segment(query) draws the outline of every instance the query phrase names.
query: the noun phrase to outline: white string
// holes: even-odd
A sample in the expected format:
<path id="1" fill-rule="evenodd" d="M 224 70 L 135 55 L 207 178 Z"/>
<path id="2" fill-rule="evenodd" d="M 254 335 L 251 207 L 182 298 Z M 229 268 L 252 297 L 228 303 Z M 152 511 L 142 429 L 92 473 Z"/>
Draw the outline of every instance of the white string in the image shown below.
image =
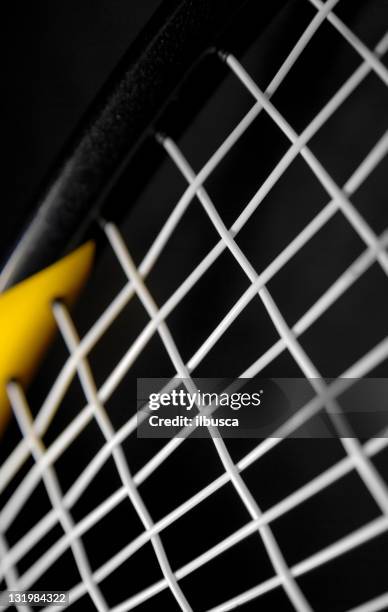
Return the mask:
<path id="1" fill-rule="evenodd" d="M 76 368 L 76 360 L 85 356 L 96 343 L 115 319 L 133 295 L 133 288 L 129 283 L 120 292 L 83 338 L 77 353 L 74 357 L 67 360 L 36 420 L 35 425 L 38 435 L 43 435 L 51 421 L 55 408 L 60 402 L 69 385 Z M 326 7 L 319 10 L 277 72 L 266 90 L 269 97 L 275 92 L 321 24 L 325 19 L 327 13 L 339 0 L 329 0 Z M 204 166 L 198 176 L 199 183 L 203 183 L 237 142 L 258 115 L 263 108 L 257 102 L 232 131 Z M 0 493 L 20 468 L 28 455 L 28 450 L 23 439 L 0 469 Z M 195 194 L 195 190 L 188 188 L 173 211 L 177 222 L 184 211 L 184 206 L 188 205 Z M 139 272 L 145 277 L 152 266 L 152 258 L 149 250 L 148 259 L 143 261 L 139 268 Z M 156 244 L 162 245 L 163 241 L 161 236 L 152 244 L 154 258 L 161 254 Z M 174 228 L 175 218 L 171 218 L 167 221 L 170 233 Z M 168 234 L 167 226 L 161 231 Z M 178 208 L 182 204 L 182 211 Z"/>
<path id="2" fill-rule="evenodd" d="M 331 545 L 323 549 L 300 562 L 290 569 L 294 577 L 299 577 L 312 570 L 342 555 L 380 535 L 388 530 L 388 519 L 385 517 L 381 517 L 371 522 Z M 249 590 L 230 600 L 207 611 L 208 612 L 226 612 L 244 604 L 269 591 L 278 586 L 278 580 L 273 578 Z M 114 612 L 124 612 L 124 608 L 115 607 Z M 131 609 L 126 606 L 125 610 Z"/>
<path id="3" fill-rule="evenodd" d="M 291 567 L 291 574 L 296 578 L 340 556 L 382 534 L 388 530 L 388 518 L 381 517 L 360 528 L 329 546 L 321 550 Z M 280 576 L 274 576 L 259 585 L 220 605 L 213 608 L 207 612 L 222 612 L 230 610 L 280 586 Z M 112 612 L 126 612 L 134 608 L 162 591 L 166 586 L 162 579 L 136 595 L 131 597 L 112 609 Z M 196 562 L 191 562 L 176 571 L 177 578 L 181 579 L 190 574 L 196 569 Z M 251 527 L 251 534 L 257 528 L 258 521 L 253 521 Z"/>
<path id="4" fill-rule="evenodd" d="M 384 84 L 388 86 L 388 71 L 384 64 L 380 61 L 379 57 L 368 48 L 335 14 L 331 11 L 326 13 L 326 18 L 361 57 L 364 61 L 368 63 L 373 71 L 380 77 Z M 328 6 L 320 0 L 310 0 L 308 1 L 317 8 L 319 12 Z"/>
<path id="5" fill-rule="evenodd" d="M 365 63 L 360 66 L 316 116 L 299 137 L 299 141 L 292 145 L 245 208 L 231 228 L 232 235 L 236 235 L 245 224 L 258 206 L 299 152 L 300 148 L 310 139 L 369 72 L 369 66 Z M 77 361 L 84 353 L 78 352 L 73 361 L 69 359 L 54 384 L 35 421 L 36 430 L 41 435 L 46 429 L 71 380 Z M 154 332 L 158 322 L 154 320 L 149 323 L 108 378 L 101 391 L 103 396 L 99 399 L 104 403 L 108 398 Z M 161 319 L 165 319 L 223 251 L 225 247 L 223 241 L 220 241 L 185 280 L 159 311 Z M 0 516 L 0 524 L 8 525 L 7 518 L 12 517 L 22 505 L 26 495 L 30 493 L 37 479 L 32 470 L 15 493 L 12 502 L 12 507 L 5 507 Z M 25 441 L 22 441 L 0 470 L 0 491 L 13 477 L 27 457 Z M 86 407 L 73 422 L 73 432 L 69 428 L 63 432 L 63 437 L 70 433 L 75 436 L 86 426 L 92 416 L 91 407 Z M 109 308 L 109 315 L 105 313 L 104 324 L 108 322 L 111 311 L 116 312 L 126 303 L 128 295 L 133 296 L 133 286 L 129 283 L 120 293 Z M 190 191 L 192 187 L 198 188 L 201 172 L 197 176 L 197 181 L 186 189 L 175 210 L 187 196 L 188 192 L 193 197 L 195 193 Z M 376 47 L 376 52 L 382 54 L 388 47 L 388 37 L 384 37 Z M 93 332 L 87 338 L 91 349 Z"/>
<path id="6" fill-rule="evenodd" d="M 360 475 L 376 502 L 384 513 L 388 515 L 388 490 L 381 476 L 370 462 L 366 460 L 357 441 L 351 435 L 341 414 L 341 410 L 337 402 L 331 400 L 327 405 L 333 423 L 341 437 L 341 441 L 348 454 L 352 456 Z M 260 287 L 259 294 L 280 336 L 302 370 L 305 376 L 310 379 L 311 384 L 317 394 L 325 395 L 326 387 L 321 378 L 320 374 L 289 328 L 265 285 Z M 257 281 L 258 275 L 229 233 L 216 210 L 205 189 L 201 187 L 197 193 L 199 199 L 210 219 L 239 265 L 247 275 L 253 285 Z M 188 182 L 192 183 L 195 179 L 195 174 L 175 144 L 169 139 L 164 139 L 165 148 Z M 374 249 L 378 239 L 371 245 Z"/>
<path id="7" fill-rule="evenodd" d="M 184 440 L 172 440 L 133 477 L 129 477 L 131 495 L 126 484 L 75 526 L 67 510 L 84 491 L 106 459 L 113 454 L 120 474 L 130 475 L 119 444 L 134 430 L 135 420 L 131 419 L 115 434 L 103 406 L 155 331 L 160 333 L 164 344 L 179 374 L 189 375 L 258 291 L 280 334 L 280 340 L 246 370 L 253 376 L 288 347 L 307 376 L 317 372 L 295 339 L 327 310 L 377 258 L 387 274 L 387 231 L 378 238 L 348 199 L 385 154 L 388 134 L 384 135 L 341 191 L 305 144 L 372 69 L 386 84 L 387 70 L 378 58 L 388 49 L 388 35 L 381 40 L 373 54 L 331 11 L 336 1 L 308 0 L 320 9 L 263 95 L 237 61 L 228 55 L 227 62 L 257 99 L 253 107 L 200 172 L 187 177 L 190 184 L 138 269 L 130 265 L 130 280 L 81 342 L 76 337 L 69 349 L 71 354 L 33 424 L 21 389 L 13 382 L 9 388 L 16 416 L 26 437 L 0 471 L 0 484 L 5 487 L 31 452 L 37 461 L 1 513 L 1 532 L 5 531 L 42 477 L 54 508 L 27 535 L 4 555 L 3 571 L 14 581 L 16 560 L 22 557 L 28 549 L 27 543 L 37 542 L 59 519 L 66 534 L 35 565 L 35 579 L 48 559 L 55 560 L 69 545 L 81 561 L 80 573 L 83 581 L 72 590 L 72 602 L 88 591 L 99 610 L 107 607 L 96 585 L 126 558 L 146 542 L 158 537 L 159 532 L 226 483 L 232 482 L 254 520 L 227 538 L 229 547 L 255 531 L 266 529 L 277 512 L 281 515 L 341 477 L 356 466 L 383 511 L 387 510 L 386 487 L 368 459 L 387 446 L 385 438 L 370 440 L 363 448 L 353 440 L 347 446 L 348 456 L 262 515 L 239 473 L 280 442 L 280 436 L 288 435 L 320 409 L 326 401 L 334 401 L 353 381 L 339 380 L 325 390 L 326 397 L 316 397 L 289 419 L 272 438 L 264 441 L 235 466 L 222 440 L 216 440 L 216 446 L 225 469 L 224 474 L 155 524 L 144 523 L 145 531 L 92 575 L 78 537 L 129 495 L 134 505 L 143 503 L 136 489 Z M 332 199 L 263 273 L 257 274 L 233 239 L 299 152 L 303 155 Z M 368 247 L 290 330 L 264 285 L 339 209 L 343 212 Z M 268 100 L 322 21 L 327 18 L 360 55 L 364 62 L 302 133 L 298 136 Z M 263 108 L 294 143 L 228 231 L 202 186 L 204 181 Z M 227 246 L 253 283 L 190 360 L 184 364 L 164 320 Z M 149 310 L 151 298 L 143 281 L 196 193 L 220 234 L 221 240 L 162 307 Z M 85 357 L 135 292 L 139 296 L 152 319 L 98 392 Z M 290 568 L 275 566 L 276 576 L 212 610 L 231 610 L 290 579 L 304 574 L 386 531 L 388 522 L 385 515 Z M 62 496 L 52 465 L 93 417 L 101 420 L 106 440 L 104 446 L 66 494 Z M 77 369 L 89 404 L 47 450 L 39 438 L 47 429 Z M 176 582 L 227 549 L 224 541 L 174 573 L 164 572 L 164 579 L 115 607 L 115 612 L 130 609 L 169 586 L 184 610 L 190 609 Z M 388 357 L 388 342 L 386 338 L 344 374 L 364 374 Z M 366 611 L 382 609 L 387 596 L 383 595 L 352 610 Z M 34 573 L 30 568 L 21 578 L 21 584 L 28 584 Z M 298 599 L 296 609 L 308 609 L 306 602 Z M 275 540 L 267 546 L 273 553 L 277 545 Z"/>
<path id="8" fill-rule="evenodd" d="M 349 456 L 332 467 L 333 472 L 322 473 L 318 479 L 314 479 L 299 491 L 285 499 L 261 515 L 263 521 L 271 521 L 283 515 L 297 505 L 325 488 L 349 472 L 354 466 Z M 316 396 L 297 413 L 297 418 L 292 417 L 274 433 L 272 437 L 263 441 L 237 464 L 237 469 L 241 471 L 247 468 L 277 445 L 321 409 L 323 404 L 322 398 Z M 355 379 L 365 376 L 388 357 L 388 338 L 357 362 L 328 388 L 328 397 L 336 397 L 354 384 Z M 159 530 L 165 528 L 229 481 L 228 474 L 224 474 L 166 517 L 157 524 Z M 93 577 L 97 582 L 104 579 L 125 560 L 147 541 L 147 534 L 142 534 L 98 570 Z M 383 431 L 381 436 L 370 440 L 365 446 L 365 453 L 371 457 L 380 452 L 388 445 L 388 431 Z M 72 601 L 84 594 L 85 586 L 81 583 L 70 591 Z M 240 534 L 242 539 L 257 529 L 257 524 L 252 522 L 249 533 L 242 532 L 237 534 L 234 543 L 238 543 Z M 76 526 L 76 533 L 81 533 L 89 527 L 87 517 Z M 198 567 L 212 558 L 210 554 L 205 553 Z M 94 512 L 101 512 L 101 506 L 88 516 L 90 521 Z M 108 506 L 107 513 L 112 509 Z"/>
<path id="9" fill-rule="evenodd" d="M 376 248 L 378 240 L 372 230 L 350 202 L 342 190 L 340 190 L 310 150 L 305 146 L 299 151 L 333 199 L 338 200 L 338 205 L 366 244 L 372 248 Z M 384 513 L 388 515 L 388 491 L 384 481 L 372 464 L 362 454 L 359 443 L 344 430 L 344 421 L 341 416 L 337 406 L 331 406 L 336 415 L 335 424 L 343 429 L 341 440 L 343 445 L 347 452 L 353 457 L 360 475 L 376 502 Z M 271 297 L 268 292 L 261 296 L 274 323 L 283 340 L 307 378 L 310 378 L 315 391 L 320 394 L 325 392 L 325 386 L 320 379 L 320 375 L 290 331 Z M 291 141 L 294 144 L 298 142 L 298 136 L 276 108 L 270 103 L 238 61 L 232 55 L 226 55 L 226 62 L 245 86 L 261 103 L 266 111 Z M 388 257 L 385 251 L 380 251 L 377 258 L 386 274 L 388 274 Z"/>
<path id="10" fill-rule="evenodd" d="M 79 364 L 78 369 L 79 376 L 87 401 L 93 406 L 95 419 L 101 431 L 107 442 L 111 441 L 114 435 L 114 429 L 103 405 L 99 401 L 94 379 L 88 362 L 85 357 Z M 112 449 L 112 455 L 120 478 L 128 496 L 147 532 L 153 529 L 153 521 L 133 481 L 123 450 L 120 445 L 115 445 Z M 150 538 L 159 565 L 173 595 L 181 608 L 185 612 L 190 612 L 191 608 L 175 578 L 160 538 L 158 534 L 154 534 Z M 79 344 L 78 336 L 69 314 L 63 303 L 54 303 L 53 310 L 59 328 L 70 352 L 74 352 Z M 68 536 L 73 539 L 74 529 Z"/>
<path id="11" fill-rule="evenodd" d="M 15 565 L 9 565 L 1 570 L 5 580 L 6 585 L 9 590 L 19 590 L 19 585 L 18 581 L 19 579 L 17 570 Z M 3 560 L 9 553 L 8 545 L 4 536 L 0 536 L 0 566 L 2 566 Z M 20 612 L 31 612 L 31 608 L 28 604 L 18 605 L 20 604 L 15 604 L 16 609 Z"/>
<path id="12" fill-rule="evenodd" d="M 381 610 L 385 610 L 388 606 L 388 593 L 384 593 L 384 594 L 378 597 L 374 598 L 367 602 L 359 606 L 355 607 L 347 612 L 377 612 Z"/>
<path id="13" fill-rule="evenodd" d="M 301 612 L 309 612 L 311 608 L 297 584 L 292 578 L 283 556 L 271 530 L 266 524 L 259 528 L 259 533 L 275 570 L 282 581 L 286 592 L 295 609 Z M 105 224 L 105 231 L 118 258 L 121 265 L 134 285 L 136 291 L 149 315 L 153 319 L 157 316 L 158 310 L 156 305 L 135 267 L 126 247 L 114 224 Z M 209 432 L 223 466 L 242 502 L 253 519 L 258 520 L 261 515 L 261 510 L 239 474 L 222 439 L 217 436 L 216 428 L 208 427 Z M 159 334 L 177 372 L 178 377 L 182 378 L 189 392 L 195 395 L 195 386 L 185 365 L 178 351 L 177 347 L 165 322 L 158 325 Z M 206 203 L 210 203 L 206 193 L 202 188 Z"/>
<path id="14" fill-rule="evenodd" d="M 368 250 L 362 254 L 334 284 L 296 324 L 294 328 L 295 333 L 300 334 L 306 329 L 354 282 L 374 261 L 374 251 Z M 106 458 L 110 456 L 111 446 L 105 445 L 94 458 L 90 465 L 74 484 L 65 496 L 64 502 L 68 508 L 75 503 Z M 14 562 L 45 533 L 55 524 L 56 518 L 52 512 L 38 524 L 35 531 L 31 531 L 25 538 L 19 541 L 15 548 L 15 556 L 9 560 Z M 374 166 L 370 163 L 365 163 L 360 166 L 348 182 L 351 189 L 359 186 L 366 177 L 365 169 L 372 170 Z M 384 138 L 370 154 L 369 159 L 377 163 L 381 159 L 381 155 L 386 152 L 387 138 Z M 116 435 L 119 443 L 135 429 L 137 419 L 133 419 L 122 427 Z M 248 377 L 256 375 L 260 370 L 260 358 L 250 369 L 243 373 L 241 377 Z M 139 483 L 153 471 L 148 463 L 138 475 Z M 187 364 L 190 370 L 201 361 L 191 358 Z M 284 349 L 280 340 L 275 346 L 278 354 Z M 381 249 L 387 246 L 388 235 L 385 235 L 385 243 L 382 238 Z M 116 496 L 117 504 L 123 498 Z M 154 459 L 153 466 L 159 465 Z M 273 353 L 273 347 L 268 352 Z"/>
<path id="15" fill-rule="evenodd" d="M 299 151 L 324 188 L 333 199 L 338 201 L 338 205 L 343 213 L 365 243 L 369 246 L 374 247 L 377 241 L 377 238 L 365 219 L 361 216 L 341 189 L 340 190 L 332 178 L 309 148 L 308 148 L 304 142 Z M 231 55 L 226 55 L 226 62 L 231 69 L 250 92 L 262 105 L 265 110 L 268 114 L 294 145 L 300 146 L 300 138 L 290 125 L 267 98 L 236 58 Z M 380 252 L 378 259 L 385 273 L 388 274 L 388 255 L 384 252 Z"/>
<path id="16" fill-rule="evenodd" d="M 23 435 L 29 444 L 31 453 L 41 472 L 41 476 L 51 503 L 57 514 L 61 525 L 65 533 L 69 534 L 73 533 L 74 525 L 72 518 L 63 506 L 61 489 L 54 470 L 51 466 L 43 465 L 42 459 L 45 454 L 45 449 L 42 441 L 37 438 L 32 427 L 32 419 L 30 411 L 21 386 L 15 382 L 10 382 L 7 386 L 7 393 L 17 421 Z M 70 545 L 76 565 L 79 571 L 81 577 L 98 612 L 107 612 L 108 608 L 102 594 L 93 579 L 91 570 L 87 556 L 80 538 L 72 538 Z"/>

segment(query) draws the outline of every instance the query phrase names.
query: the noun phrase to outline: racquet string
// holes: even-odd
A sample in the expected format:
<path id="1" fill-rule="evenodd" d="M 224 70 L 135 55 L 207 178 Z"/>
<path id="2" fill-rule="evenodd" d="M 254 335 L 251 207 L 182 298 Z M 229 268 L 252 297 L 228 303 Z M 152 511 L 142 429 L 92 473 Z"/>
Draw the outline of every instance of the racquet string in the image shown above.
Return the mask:
<path id="1" fill-rule="evenodd" d="M 166 158 L 120 227 L 104 223 L 108 244 L 73 321 L 63 305 L 56 305 L 56 316 L 64 343 L 53 350 L 53 358 L 27 395 L 17 386 L 10 388 L 15 414 L 24 435 L 0 469 L 5 498 L 1 514 L 4 588 L 36 588 L 65 571 L 73 605 L 126 611 L 147 604 L 150 609 L 230 609 L 263 601 L 264 609 L 320 609 L 325 580 L 338 573 L 347 576 L 330 599 L 333 609 L 379 610 L 386 606 L 386 586 L 376 560 L 366 571 L 362 555 L 382 561 L 387 528 L 386 439 L 379 429 L 370 440 L 318 441 L 288 439 L 324 408 L 315 388 L 308 403 L 267 440 L 136 440 L 136 420 L 133 393 L 135 376 L 253 376 L 257 375 L 346 376 L 333 383 L 333 400 L 360 376 L 384 375 L 388 351 L 384 306 L 386 298 L 387 220 L 381 206 L 388 139 L 379 100 L 385 98 L 388 76 L 385 60 L 388 38 L 382 33 L 367 44 L 339 17 L 341 4 L 312 2 L 290 50 L 266 82 L 256 59 L 264 38 L 240 60 L 224 52 L 218 61 L 231 72 L 213 98 L 178 141 L 166 131 L 155 139 L 155 146 L 165 148 Z M 339 64 L 313 80 L 312 66 L 319 74 L 319 49 L 333 41 Z M 319 91 L 308 97 L 310 78 Z M 301 527 L 306 527 L 309 542 L 301 542 Z M 231 571 L 245 561 L 244 572 Z M 357 499 L 357 512 L 352 511 L 351 499 Z M 30 525 L 25 513 L 34 508 Z M 273 44 L 274 26 L 267 36 Z"/>

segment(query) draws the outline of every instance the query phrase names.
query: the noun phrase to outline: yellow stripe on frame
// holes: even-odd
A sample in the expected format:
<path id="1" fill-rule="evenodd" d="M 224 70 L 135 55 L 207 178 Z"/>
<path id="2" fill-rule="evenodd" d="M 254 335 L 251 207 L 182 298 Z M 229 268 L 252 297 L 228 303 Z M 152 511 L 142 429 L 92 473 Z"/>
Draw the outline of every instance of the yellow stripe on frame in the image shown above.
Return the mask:
<path id="1" fill-rule="evenodd" d="M 51 305 L 54 299 L 61 298 L 69 304 L 73 303 L 85 283 L 90 271 L 96 246 L 90 241 L 55 263 L 6 291 L 0 295 L 0 433 L 2 432 L 9 418 L 9 404 L 6 391 L 6 383 L 14 377 L 25 385 L 29 383 L 53 337 L 56 327 Z"/>

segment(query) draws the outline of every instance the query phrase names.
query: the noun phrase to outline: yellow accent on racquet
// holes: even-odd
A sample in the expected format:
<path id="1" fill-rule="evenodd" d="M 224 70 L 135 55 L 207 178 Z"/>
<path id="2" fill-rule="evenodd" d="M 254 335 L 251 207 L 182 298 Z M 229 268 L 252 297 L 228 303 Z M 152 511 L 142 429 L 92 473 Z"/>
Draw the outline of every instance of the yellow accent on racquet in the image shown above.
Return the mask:
<path id="1" fill-rule="evenodd" d="M 93 242 L 89 241 L 62 259 L 6 291 L 0 295 L 0 433 L 4 430 L 10 412 L 6 389 L 7 382 L 11 379 L 19 379 L 24 385 L 30 382 L 38 366 L 54 335 L 56 326 L 51 306 L 54 299 L 64 299 L 68 304 L 72 304 L 87 280 L 94 256 L 95 246 Z"/>

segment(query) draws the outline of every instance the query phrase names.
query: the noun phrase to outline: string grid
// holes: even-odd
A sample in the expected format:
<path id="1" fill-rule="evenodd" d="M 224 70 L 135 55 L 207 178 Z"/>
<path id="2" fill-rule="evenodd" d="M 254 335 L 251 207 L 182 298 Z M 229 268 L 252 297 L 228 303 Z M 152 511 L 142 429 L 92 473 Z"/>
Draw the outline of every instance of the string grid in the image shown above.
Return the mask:
<path id="1" fill-rule="evenodd" d="M 176 609 L 187 611 L 194 609 L 181 582 L 254 534 L 265 550 L 272 567 L 272 576 L 207 610 L 221 612 L 237 608 L 281 587 L 294 610 L 305 612 L 314 608 L 298 579 L 388 532 L 388 488 L 374 461 L 387 447 L 387 430 L 376 432 L 376 436 L 364 442 L 353 436 L 345 417 L 341 414 L 339 397 L 361 377 L 367 376 L 388 359 L 388 337 L 384 337 L 361 356 L 357 356 L 331 385 L 323 385 L 320 371 L 302 344 L 302 337 L 376 264 L 384 276 L 388 273 L 388 228 L 378 235 L 351 200 L 385 158 L 388 150 L 388 131 L 380 136 L 342 186 L 338 184 L 309 146 L 313 138 L 371 73 L 386 87 L 388 83 L 388 71 L 382 59 L 388 48 L 388 33 L 370 50 L 333 11 L 339 0 L 307 0 L 317 11 L 264 92 L 234 55 L 219 51 L 219 59 L 254 100 L 251 108 L 196 174 L 176 142 L 166 134 L 156 134 L 157 141 L 188 185 L 138 267 L 118 226 L 108 221 L 100 220 L 106 239 L 127 279 L 123 287 L 81 339 L 65 303 L 55 302 L 52 310 L 69 355 L 34 419 L 24 391 L 16 381 L 8 385 L 9 398 L 23 437 L 0 468 L 0 492 L 4 492 L 31 456 L 34 460 L 0 511 L 1 576 L 7 588 L 30 589 L 67 550 L 71 552 L 81 580 L 70 589 L 70 607 L 86 596 L 97 610 L 130 611 L 168 589 L 174 598 Z M 211 437 L 223 473 L 156 521 L 138 489 L 187 441 L 183 436 L 170 439 L 132 475 L 123 445 L 137 429 L 136 413 L 116 430 L 106 405 L 156 333 L 174 369 L 174 376 L 163 391 L 171 391 L 182 378 L 190 391 L 196 390 L 192 375 L 251 302 L 259 300 L 278 339 L 239 374 L 241 378 L 255 377 L 284 353 L 290 355 L 303 375 L 311 381 L 314 397 L 276 429 L 271 437 L 260 441 L 236 462 L 223 438 Z M 354 472 L 358 475 L 379 511 L 375 518 L 294 564 L 289 564 L 273 529 L 274 522 Z M 322 410 L 335 406 L 337 417 L 332 423 L 339 433 L 344 456 L 264 511 L 247 484 L 244 474 Z M 237 239 L 240 232 L 296 159 L 302 158 L 327 196 L 325 205 L 263 270 L 257 271 Z M 271 100 L 323 23 L 329 23 L 358 56 L 360 64 L 302 131 L 298 134 Z M 363 245 L 362 251 L 292 326 L 288 323 L 269 288 L 270 281 L 338 215 L 342 216 Z M 204 184 L 261 113 L 267 115 L 289 142 L 285 152 L 229 228 Z M 188 360 L 184 358 L 167 320 L 220 257 L 227 251 L 248 281 L 248 286 Z M 163 541 L 163 532 L 224 488 L 231 484 L 249 519 L 244 525 L 180 567 L 173 567 Z M 159 308 L 146 281 L 190 205 L 201 206 L 218 237 L 215 245 Z M 99 388 L 88 356 L 133 297 L 140 301 L 149 320 Z M 127 499 L 131 502 L 142 525 L 142 531 L 100 566 L 93 569 L 82 537 Z M 147 544 L 151 544 L 161 572 L 160 579 L 113 606 L 107 602 L 100 584 Z M 102 446 L 64 493 L 54 465 L 93 421 L 103 436 Z M 113 461 L 121 482 L 118 488 L 77 522 L 72 517 L 72 510 L 109 459 Z M 35 489 L 43 482 L 52 507 L 13 545 L 8 544 L 7 532 Z M 75 376 L 79 378 L 86 404 L 48 447 L 42 441 Z M 19 573 L 18 563 L 59 523 L 63 533 L 26 571 Z M 352 608 L 352 612 L 373 612 L 388 607 L 388 590 Z"/>

